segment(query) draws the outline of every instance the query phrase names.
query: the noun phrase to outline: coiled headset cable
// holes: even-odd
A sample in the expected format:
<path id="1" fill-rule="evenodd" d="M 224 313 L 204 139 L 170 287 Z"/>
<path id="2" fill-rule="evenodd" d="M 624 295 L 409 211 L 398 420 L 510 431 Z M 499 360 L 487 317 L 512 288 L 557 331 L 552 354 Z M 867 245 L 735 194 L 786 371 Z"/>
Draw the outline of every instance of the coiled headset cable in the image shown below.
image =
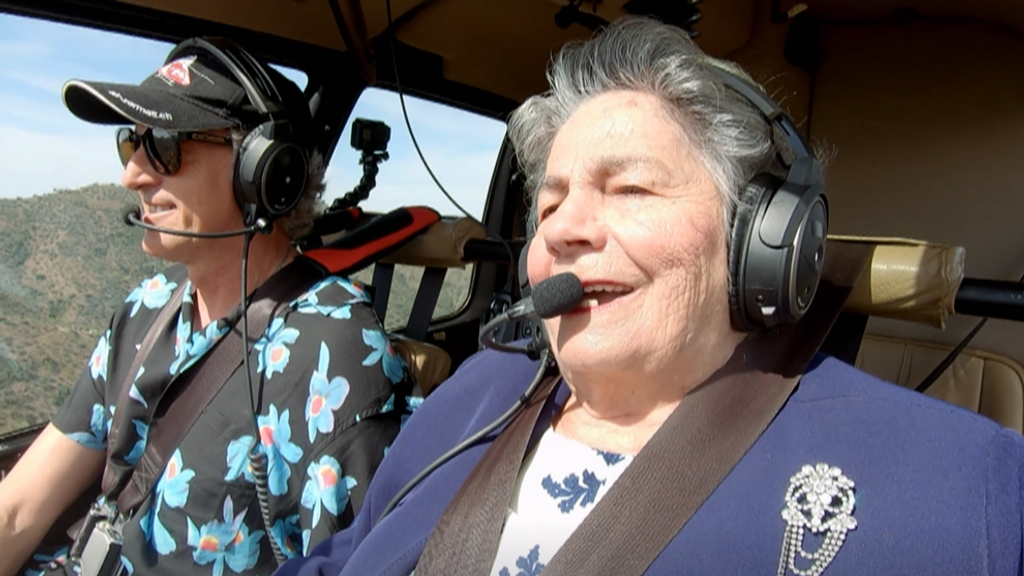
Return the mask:
<path id="1" fill-rule="evenodd" d="M 268 458 L 266 450 L 261 449 L 261 434 L 258 422 L 258 415 L 261 407 L 257 405 L 253 387 L 253 380 L 250 365 L 250 350 L 248 334 L 248 313 L 249 301 L 247 287 L 248 255 L 250 246 L 254 233 L 248 233 L 244 238 L 241 266 L 241 300 L 242 306 L 241 325 L 241 333 L 243 345 L 243 362 L 253 419 L 254 437 L 247 454 L 255 486 L 256 494 L 262 518 L 274 556 L 279 566 L 288 559 L 282 551 L 282 544 L 278 542 L 273 532 L 269 501 Z M 262 402 L 262 387 L 259 397 Z"/>

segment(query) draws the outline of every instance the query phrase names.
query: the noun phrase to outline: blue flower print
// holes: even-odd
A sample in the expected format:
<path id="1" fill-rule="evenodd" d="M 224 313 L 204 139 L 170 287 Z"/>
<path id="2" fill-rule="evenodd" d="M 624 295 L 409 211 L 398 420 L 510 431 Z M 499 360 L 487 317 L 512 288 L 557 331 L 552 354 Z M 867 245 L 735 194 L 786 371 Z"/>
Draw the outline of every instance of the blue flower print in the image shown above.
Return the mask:
<path id="1" fill-rule="evenodd" d="M 126 572 L 129 576 L 134 573 L 134 567 L 131 561 L 123 555 L 121 555 L 120 558 Z"/>
<path id="2" fill-rule="evenodd" d="M 138 438 L 135 444 L 129 454 L 125 456 L 125 462 L 131 465 L 135 465 L 141 457 L 145 448 L 149 425 L 137 419 L 133 419 L 132 422 L 135 428 Z"/>
<path id="3" fill-rule="evenodd" d="M 594 449 L 602 458 L 608 466 L 613 466 L 624 460 L 626 458 L 622 455 L 617 453 L 603 451 Z"/>
<path id="4" fill-rule="evenodd" d="M 183 462 L 180 449 L 176 449 L 165 468 L 164 472 L 155 489 L 157 498 L 171 508 L 180 508 L 186 504 L 189 496 L 189 484 L 195 475 L 195 471 L 183 467 Z"/>
<path id="5" fill-rule="evenodd" d="M 570 474 L 564 478 L 563 482 L 559 483 L 553 480 L 549 474 L 542 481 L 542 486 L 554 500 L 562 499 L 558 506 L 563 513 L 570 513 L 578 503 L 582 509 L 595 501 L 598 492 L 604 481 L 598 479 L 590 470 L 584 470 L 582 475 L 583 481 L 582 486 L 576 474 Z"/>
<path id="6" fill-rule="evenodd" d="M 328 435 L 335 427 L 334 411 L 340 408 L 349 394 L 350 386 L 347 380 L 343 377 L 339 376 L 329 379 L 328 373 L 330 360 L 330 353 L 326 343 L 321 342 L 318 366 L 311 377 L 309 387 L 309 396 L 306 403 L 305 416 L 307 420 L 309 442 L 313 442 L 317 431 Z"/>
<path id="7" fill-rule="evenodd" d="M 162 524 L 158 515 L 162 506 L 166 505 L 171 508 L 182 508 L 188 500 L 189 492 L 189 483 L 196 473 L 192 470 L 184 468 L 180 450 L 175 450 L 155 488 L 155 506 L 143 520 L 142 524 L 148 540 L 153 544 L 155 550 L 162 555 L 167 555 L 175 551 L 177 546 L 169 532 Z"/>
<path id="8" fill-rule="evenodd" d="M 357 483 L 353 477 L 349 476 L 342 477 L 342 470 L 338 461 L 331 456 L 323 455 L 318 462 L 312 463 L 307 467 L 307 478 L 301 498 L 301 505 L 312 510 L 312 527 L 317 526 L 321 516 L 321 506 L 336 516 L 347 506 L 350 496 L 350 491 Z"/>
<path id="9" fill-rule="evenodd" d="M 235 572 L 240 573 L 254 568 L 258 561 L 260 552 L 260 542 L 264 534 L 263 530 L 258 530 L 250 534 L 249 527 L 243 523 L 239 528 L 234 539 L 226 550 L 225 559 L 229 567 Z M 244 518 L 244 512 L 240 516 Z"/>
<path id="10" fill-rule="evenodd" d="M 215 343 L 227 333 L 229 329 L 220 321 L 208 324 L 204 330 L 196 332 L 192 334 L 188 352 L 189 356 L 189 362 L 180 369 L 184 371 L 211 349 Z"/>
<path id="11" fill-rule="evenodd" d="M 342 278 L 336 278 L 337 284 L 341 286 L 351 294 L 353 295 L 356 301 L 370 303 L 371 301 L 367 292 L 362 284 L 346 278 Z"/>
<path id="12" fill-rule="evenodd" d="M 411 416 L 422 404 L 424 400 L 422 397 L 406 396 L 406 412 L 401 417 L 400 429 L 404 427 Z"/>
<path id="13" fill-rule="evenodd" d="M 171 365 L 169 370 L 172 375 L 180 374 L 188 369 L 219 341 L 229 330 L 221 321 L 208 324 L 205 329 L 192 333 L 188 338 L 184 351 L 178 350 L 176 359 Z"/>
<path id="14" fill-rule="evenodd" d="M 516 562 L 516 566 L 519 570 L 515 576 L 539 576 L 546 565 L 539 562 L 539 545 L 535 545 L 529 552 L 527 556 L 518 558 Z M 506 567 L 500 570 L 499 576 L 512 576 L 508 568 Z"/>
<path id="15" fill-rule="evenodd" d="M 223 513 L 224 521 L 213 520 L 197 529 L 191 518 L 187 518 L 187 543 L 193 550 L 193 560 L 200 565 L 213 564 L 212 576 L 222 576 L 225 563 L 229 554 L 228 547 L 235 543 L 239 536 L 245 511 L 237 515 L 233 515 L 233 503 L 229 495 L 223 504 Z M 234 570 L 234 564 L 236 560 L 228 565 Z M 261 537 L 263 532 L 258 532 Z"/>
<path id="16" fill-rule="evenodd" d="M 265 372 L 265 378 L 270 379 L 275 372 L 282 373 L 286 367 L 290 358 L 290 351 L 287 346 L 295 343 L 301 332 L 294 328 L 285 328 L 283 318 L 275 318 L 263 337 L 254 345 L 254 349 L 258 354 L 258 365 L 257 372 Z"/>
<path id="17" fill-rule="evenodd" d="M 177 375 L 179 369 L 188 357 L 189 345 L 191 337 L 191 322 L 184 320 L 183 314 L 179 314 L 178 322 L 175 335 L 175 360 L 170 364 L 169 373 L 172 375 Z"/>
<path id="18" fill-rule="evenodd" d="M 141 365 L 129 389 L 129 397 L 143 405 L 144 407 L 148 408 L 148 404 L 145 398 L 143 397 L 136 384 L 143 375 L 145 371 L 145 367 Z"/>
<path id="19" fill-rule="evenodd" d="M 106 437 L 109 437 L 116 411 L 116 405 L 108 406 L 109 416 L 106 420 L 105 427 Z M 94 414 L 95 417 L 95 411 Z"/>
<path id="20" fill-rule="evenodd" d="M 280 496 L 286 493 L 288 480 L 291 474 L 289 463 L 294 464 L 298 462 L 303 452 L 299 447 L 290 441 L 291 431 L 289 421 L 289 409 L 284 410 L 279 417 L 277 407 L 271 403 L 268 415 L 257 417 L 262 448 L 268 459 L 268 485 L 271 495 Z"/>
<path id="21" fill-rule="evenodd" d="M 288 558 L 294 558 L 305 554 L 303 550 L 299 550 L 297 546 L 301 546 L 302 534 L 298 524 L 300 515 L 296 514 L 284 519 L 277 519 L 270 531 L 271 536 L 278 545 L 283 554 Z"/>
<path id="22" fill-rule="evenodd" d="M 51 554 L 37 554 L 33 555 L 32 560 L 42 565 L 44 565 L 54 561 L 62 563 L 66 561 L 69 551 L 69 547 L 64 547 Z M 27 570 L 23 573 L 27 576 L 39 576 L 45 573 L 41 570 Z"/>
<path id="23" fill-rule="evenodd" d="M 108 428 L 108 422 L 106 416 L 106 410 L 103 405 L 98 403 L 93 405 L 90 423 L 90 430 L 87 432 L 76 432 L 68 434 L 69 438 L 87 448 L 98 450 L 103 450 L 105 447 Z"/>
<path id="24" fill-rule="evenodd" d="M 126 301 L 135 303 L 130 313 L 130 317 L 134 317 L 143 304 L 149 309 L 157 309 L 163 307 L 169 301 L 174 289 L 178 286 L 176 282 L 168 282 L 165 276 L 162 273 L 144 281 L 127 296 Z"/>
<path id="25" fill-rule="evenodd" d="M 361 365 L 370 366 L 382 360 L 385 374 L 393 384 L 402 380 L 404 369 L 404 363 L 397 355 L 386 334 L 380 329 L 364 329 L 362 331 L 364 343 L 374 349 L 363 361 Z"/>
<path id="26" fill-rule="evenodd" d="M 317 314 L 336 319 L 351 319 L 351 303 L 362 301 L 369 301 L 364 291 L 357 289 L 347 282 L 339 278 L 332 277 L 321 281 L 316 284 L 305 294 L 296 300 L 292 305 L 298 313 L 309 314 Z M 319 292 L 325 288 L 335 284 L 340 285 L 357 297 L 340 305 L 333 305 L 321 304 L 319 298 Z"/>
<path id="27" fill-rule="evenodd" d="M 111 348 L 109 341 L 111 333 L 108 329 L 100 338 L 90 358 L 90 373 L 94 381 L 102 377 L 106 381 L 109 353 Z"/>
<path id="28" fill-rule="evenodd" d="M 309 549 L 311 538 L 311 529 L 304 529 L 302 533 L 303 556 L 309 556 Z"/>
<path id="29" fill-rule="evenodd" d="M 248 454 L 253 445 L 254 437 L 251 435 L 244 435 L 239 438 L 229 442 L 226 457 L 227 472 L 223 480 L 230 482 L 235 480 L 244 474 L 247 481 L 254 483 L 255 479 L 252 469 Z"/>

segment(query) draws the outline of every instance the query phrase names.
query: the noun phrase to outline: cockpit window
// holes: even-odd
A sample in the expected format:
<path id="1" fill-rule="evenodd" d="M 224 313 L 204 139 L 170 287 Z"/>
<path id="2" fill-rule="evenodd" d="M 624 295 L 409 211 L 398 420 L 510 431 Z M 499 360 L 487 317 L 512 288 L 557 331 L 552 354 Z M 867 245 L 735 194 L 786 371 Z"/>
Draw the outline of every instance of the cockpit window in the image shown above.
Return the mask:
<path id="1" fill-rule="evenodd" d="M 363 92 L 350 117 L 350 121 L 335 150 L 328 172 L 327 204 L 344 196 L 356 186 L 363 173 L 359 161 L 361 153 L 350 146 L 352 120 L 359 118 L 384 122 L 391 130 L 387 149 L 389 159 L 379 164 L 376 186 L 359 205 L 368 212 L 385 212 L 400 206 L 418 205 L 429 206 L 445 216 L 458 217 L 464 216 L 434 182 L 417 153 L 405 122 L 398 93 L 384 89 L 370 88 Z M 491 180 L 506 129 L 504 122 L 426 100 L 405 95 L 406 110 L 417 143 L 431 170 L 453 199 L 475 219 L 483 218 Z M 421 267 L 396 266 L 384 326 L 391 331 L 403 327 L 408 319 L 423 271 Z M 467 305 L 474 268 L 471 264 L 464 269 L 452 269 L 448 272 L 432 318 L 438 319 L 453 315 Z M 372 266 L 356 274 L 357 279 L 368 282 L 372 279 Z"/>

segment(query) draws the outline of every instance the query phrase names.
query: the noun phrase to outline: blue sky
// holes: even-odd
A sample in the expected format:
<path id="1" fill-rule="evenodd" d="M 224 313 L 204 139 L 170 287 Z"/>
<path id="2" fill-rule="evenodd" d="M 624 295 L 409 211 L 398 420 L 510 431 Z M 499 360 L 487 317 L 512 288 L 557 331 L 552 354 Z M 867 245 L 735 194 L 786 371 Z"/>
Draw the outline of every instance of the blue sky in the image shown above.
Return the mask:
<path id="1" fill-rule="evenodd" d="M 0 198 L 33 196 L 62 188 L 75 188 L 95 182 L 120 182 L 121 167 L 115 153 L 112 127 L 90 125 L 71 115 L 61 103 L 60 88 L 71 78 L 137 83 L 161 65 L 172 45 L 122 35 L 0 14 Z M 434 173 L 456 200 L 477 217 L 481 215 L 505 124 L 444 106 L 407 97 L 406 104 L 415 135 Z M 401 205 L 429 205 L 448 215 L 457 213 L 429 178 L 411 143 L 396 94 L 372 88 L 363 93 L 352 116 L 383 120 L 391 127 L 390 160 L 382 164 L 377 187 L 362 207 L 369 210 L 384 210 Z M 357 153 L 349 147 L 349 129 L 345 130 L 328 168 L 327 202 L 348 192 L 362 176 Z M 291 77 L 304 83 L 302 74 L 285 71 Z"/>

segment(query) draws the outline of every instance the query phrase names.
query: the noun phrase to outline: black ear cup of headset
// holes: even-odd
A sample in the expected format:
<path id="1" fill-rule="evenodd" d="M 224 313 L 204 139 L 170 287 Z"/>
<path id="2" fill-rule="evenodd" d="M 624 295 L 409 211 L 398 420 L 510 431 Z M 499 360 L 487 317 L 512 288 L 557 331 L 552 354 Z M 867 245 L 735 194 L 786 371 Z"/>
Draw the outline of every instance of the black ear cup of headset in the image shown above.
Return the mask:
<path id="1" fill-rule="evenodd" d="M 823 168 L 790 119 L 780 107 L 749 82 L 716 67 L 722 81 L 753 104 L 785 138 L 795 156 L 785 178 L 759 173 L 739 193 L 739 204 L 733 214 L 729 257 L 731 322 L 735 329 L 745 332 L 762 332 L 797 322 L 809 308 L 815 296 L 823 268 L 828 227 L 828 208 L 824 188 Z"/>
<path id="2" fill-rule="evenodd" d="M 270 75 L 258 61 L 240 47 L 226 40 L 217 38 L 191 38 L 178 45 L 167 58 L 168 63 L 186 54 L 201 50 L 211 55 L 225 67 L 243 87 L 250 101 L 265 121 L 247 133 L 238 149 L 233 178 L 235 198 L 243 212 L 246 224 L 252 224 L 258 218 L 276 219 L 290 212 L 298 203 L 305 189 L 308 176 L 309 159 L 305 148 L 301 144 L 283 98 Z"/>

